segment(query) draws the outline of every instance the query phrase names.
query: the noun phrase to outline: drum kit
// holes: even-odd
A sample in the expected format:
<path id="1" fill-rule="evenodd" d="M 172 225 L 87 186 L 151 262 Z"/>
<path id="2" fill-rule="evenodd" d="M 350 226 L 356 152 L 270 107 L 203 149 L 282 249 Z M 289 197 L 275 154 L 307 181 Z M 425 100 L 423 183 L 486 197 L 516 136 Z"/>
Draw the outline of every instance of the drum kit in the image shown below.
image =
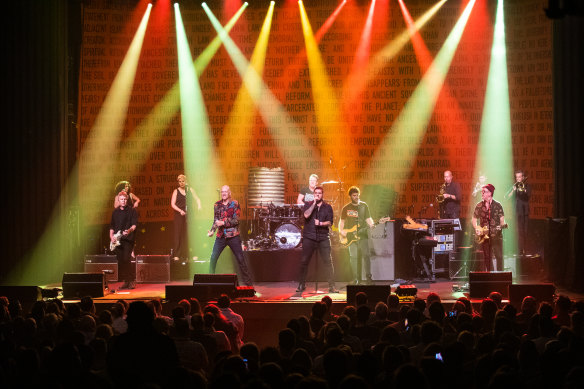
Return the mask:
<path id="1" fill-rule="evenodd" d="M 302 229 L 304 222 L 302 211 L 303 205 L 293 204 L 284 204 L 285 183 L 284 172 L 283 168 L 250 167 L 248 174 L 248 220 L 250 220 L 250 231 L 249 238 L 244 246 L 249 250 L 292 249 L 301 246 L 302 234 Z M 326 201 L 334 207 L 340 204 L 343 189 L 341 181 L 326 181 L 321 183 L 325 188 Z M 331 190 L 338 185 L 339 189 Z"/>
<path id="2" fill-rule="evenodd" d="M 250 239 L 246 242 L 248 250 L 292 249 L 297 247 L 301 244 L 302 232 L 301 228 L 302 222 L 302 205 L 292 204 L 286 204 L 276 205 L 271 203 L 266 206 L 262 205 L 248 207 L 252 212 Z"/>

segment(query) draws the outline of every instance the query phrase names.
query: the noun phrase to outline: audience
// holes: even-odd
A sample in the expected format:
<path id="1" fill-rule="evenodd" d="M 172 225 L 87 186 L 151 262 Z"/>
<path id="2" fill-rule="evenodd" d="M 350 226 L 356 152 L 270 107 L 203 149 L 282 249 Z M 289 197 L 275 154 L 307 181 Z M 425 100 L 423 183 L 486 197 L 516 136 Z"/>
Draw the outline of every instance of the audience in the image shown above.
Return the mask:
<path id="1" fill-rule="evenodd" d="M 291 317 L 271 346 L 261 349 L 254 343 L 242 343 L 244 318 L 232 311 L 229 296 L 221 295 L 216 304 L 208 304 L 202 309 L 198 300 L 183 300 L 176 304 L 162 305 L 160 300 L 128 302 L 121 300 L 98 313 L 93 299 L 86 297 L 76 304 L 64 305 L 61 300 L 38 301 L 24 311 L 19 301 L 0 297 L 0 388 L 52 387 L 129 388 L 173 388 L 177 387 L 212 388 L 399 388 L 403 387 L 436 388 L 460 386 L 480 389 L 506 387 L 520 388 L 581 387 L 584 375 L 584 304 L 560 295 L 553 305 L 528 296 L 524 298 L 519 310 L 494 292 L 484 299 L 475 313 L 468 298 L 460 298 L 454 304 L 442 302 L 434 292 L 425 299 L 416 299 L 414 304 L 401 304 L 394 294 L 385 301 L 371 301 L 362 291 L 356 298 L 356 306 L 346 305 L 338 316 L 333 313 L 334 303 L 329 297 L 313 303 L 310 319 L 305 316 Z M 376 305 L 373 314 L 368 303 Z"/>

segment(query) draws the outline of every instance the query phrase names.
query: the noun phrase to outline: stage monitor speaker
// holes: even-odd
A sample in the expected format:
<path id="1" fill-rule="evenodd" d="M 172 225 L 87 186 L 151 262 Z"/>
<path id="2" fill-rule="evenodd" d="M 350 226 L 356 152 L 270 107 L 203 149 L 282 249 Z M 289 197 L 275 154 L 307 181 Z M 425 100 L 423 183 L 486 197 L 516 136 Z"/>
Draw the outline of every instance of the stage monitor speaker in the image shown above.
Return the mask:
<path id="1" fill-rule="evenodd" d="M 195 297 L 202 301 L 206 301 L 217 298 L 222 294 L 226 294 L 233 298 L 237 297 L 237 274 L 195 274 L 193 280 L 193 286 L 195 294 Z"/>
<path id="2" fill-rule="evenodd" d="M 136 282 L 141 283 L 164 283 L 170 281 L 170 255 L 138 255 L 136 258 Z"/>
<path id="3" fill-rule="evenodd" d="M 183 299 L 189 299 L 193 297 L 197 297 L 196 294 L 196 288 L 192 285 L 165 285 L 165 299 L 174 302 L 178 302 Z"/>
<path id="4" fill-rule="evenodd" d="M 106 277 L 107 282 L 116 282 L 118 279 L 118 266 L 117 257 L 114 255 L 86 255 L 85 258 L 84 268 L 84 272 L 88 273 L 103 272 L 105 271 Z"/>
<path id="5" fill-rule="evenodd" d="M 42 300 L 42 291 L 40 287 L 36 286 L 0 286 L 0 296 L 6 297 L 10 300 L 17 300 L 22 303 L 27 302 L 34 302 Z"/>
<path id="6" fill-rule="evenodd" d="M 508 297 L 508 288 L 512 283 L 512 272 L 469 272 L 469 294 L 471 298 L 483 298 L 488 297 L 489 293 L 495 291 L 501 293 L 504 297 Z"/>
<path id="7" fill-rule="evenodd" d="M 357 293 L 362 292 L 366 293 L 368 297 L 368 302 L 370 306 L 374 306 L 377 302 L 381 301 L 386 303 L 388 297 L 391 292 L 391 285 L 347 285 L 347 303 L 354 305 L 355 303 L 355 297 Z"/>
<path id="8" fill-rule="evenodd" d="M 95 273 L 64 273 L 62 280 L 63 298 L 68 299 L 79 299 L 86 296 L 97 297 L 104 297 L 107 284 L 104 273 L 100 272 Z"/>
<path id="9" fill-rule="evenodd" d="M 509 285 L 509 300 L 515 307 L 519 307 L 524 297 L 528 296 L 532 296 L 539 302 L 545 301 L 549 302 L 553 302 L 556 289 L 554 284 L 550 283 L 535 283 L 531 284 L 515 284 Z"/>

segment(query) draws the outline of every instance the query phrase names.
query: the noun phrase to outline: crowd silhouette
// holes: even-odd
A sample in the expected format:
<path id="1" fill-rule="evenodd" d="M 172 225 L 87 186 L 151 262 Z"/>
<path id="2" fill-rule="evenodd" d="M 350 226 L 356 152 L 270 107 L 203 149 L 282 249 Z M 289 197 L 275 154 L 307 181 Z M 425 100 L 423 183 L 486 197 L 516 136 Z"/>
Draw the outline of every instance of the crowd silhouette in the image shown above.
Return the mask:
<path id="1" fill-rule="evenodd" d="M 494 293 L 482 301 L 477 311 L 466 297 L 446 306 L 435 293 L 405 305 L 393 294 L 385 301 L 369 301 L 365 293 L 359 292 L 353 305 L 344 306 L 340 315 L 334 315 L 330 296 L 314 303 L 308 316 L 291 317 L 272 345 L 261 349 L 244 335 L 245 318 L 231 310 L 229 296 L 222 295 L 215 304 L 202 305 L 194 298 L 168 307 L 170 316 L 165 316 L 160 300 L 126 302 L 122 299 L 97 314 L 93 300 L 87 296 L 78 303 L 66 305 L 60 300 L 36 301 L 26 313 L 19 301 L 0 297 L 0 388 L 265 388 L 269 389 L 422 388 L 580 388 L 584 387 L 584 301 L 573 301 L 566 296 L 559 296 L 553 304 L 526 296 L 519 307 L 503 303 L 500 293 Z"/>

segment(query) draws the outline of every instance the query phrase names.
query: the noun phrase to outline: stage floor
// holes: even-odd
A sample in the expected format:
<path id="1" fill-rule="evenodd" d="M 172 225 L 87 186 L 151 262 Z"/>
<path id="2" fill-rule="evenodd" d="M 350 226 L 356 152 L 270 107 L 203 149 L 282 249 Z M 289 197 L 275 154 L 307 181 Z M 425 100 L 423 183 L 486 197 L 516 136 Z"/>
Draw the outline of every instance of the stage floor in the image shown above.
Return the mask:
<path id="1" fill-rule="evenodd" d="M 312 282 L 306 282 L 306 290 L 302 293 L 296 293 L 297 282 L 291 281 L 282 282 L 259 282 L 254 285 L 256 293 L 255 297 L 247 297 L 238 299 L 238 301 L 255 302 L 309 302 L 319 300 L 327 294 L 336 302 L 347 302 L 347 283 L 337 282 L 336 287 L 340 293 L 328 293 L 328 286 L 326 281 Z M 121 282 L 113 282 L 109 284 L 109 291 L 106 296 L 95 298 L 96 303 L 110 303 L 119 299 L 132 300 L 166 299 L 165 292 L 166 285 L 193 285 L 188 281 L 173 281 L 166 283 L 137 283 L 135 290 L 120 290 Z M 453 303 L 457 299 L 464 296 L 469 297 L 468 282 L 464 280 L 453 280 L 437 278 L 436 282 L 418 281 L 414 280 L 406 282 L 413 284 L 417 289 L 417 297 L 425 299 L 430 292 L 436 292 L 445 304 Z M 579 294 L 558 288 L 555 294 L 565 294 L 575 300 L 584 299 L 584 294 Z M 376 281 L 371 285 L 390 285 L 392 293 L 403 282 L 381 281 Z M 482 299 L 471 299 L 475 304 Z M 51 285 L 47 287 L 60 287 L 60 285 Z"/>

